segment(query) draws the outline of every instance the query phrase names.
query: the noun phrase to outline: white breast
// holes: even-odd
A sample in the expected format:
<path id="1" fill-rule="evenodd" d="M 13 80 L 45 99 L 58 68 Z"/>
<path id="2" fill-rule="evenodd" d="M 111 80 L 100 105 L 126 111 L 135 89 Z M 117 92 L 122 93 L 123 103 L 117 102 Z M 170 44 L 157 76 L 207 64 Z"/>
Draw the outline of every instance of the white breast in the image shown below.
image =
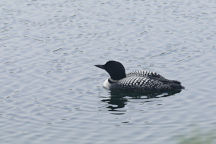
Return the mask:
<path id="1" fill-rule="evenodd" d="M 107 89 L 110 89 L 111 84 L 109 83 L 108 79 L 106 79 L 103 84 L 103 87 Z"/>

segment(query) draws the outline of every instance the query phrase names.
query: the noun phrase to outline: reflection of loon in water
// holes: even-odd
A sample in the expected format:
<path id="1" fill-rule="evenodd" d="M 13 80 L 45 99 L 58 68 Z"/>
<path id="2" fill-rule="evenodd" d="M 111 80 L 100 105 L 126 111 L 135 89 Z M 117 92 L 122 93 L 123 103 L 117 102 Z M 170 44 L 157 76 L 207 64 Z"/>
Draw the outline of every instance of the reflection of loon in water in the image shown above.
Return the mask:
<path id="1" fill-rule="evenodd" d="M 180 92 L 181 91 L 177 91 L 166 93 L 156 93 L 152 94 L 152 93 L 147 94 L 135 93 L 123 93 L 119 91 L 110 91 L 110 95 L 111 95 L 110 97 L 102 100 L 100 101 L 108 103 L 110 105 L 107 107 L 109 110 L 110 111 L 117 111 L 121 108 L 125 107 L 126 103 L 127 105 L 128 99 L 127 97 L 129 97 L 133 99 L 145 99 L 145 102 L 151 102 L 147 99 L 158 98 L 171 96 L 173 95 Z"/>

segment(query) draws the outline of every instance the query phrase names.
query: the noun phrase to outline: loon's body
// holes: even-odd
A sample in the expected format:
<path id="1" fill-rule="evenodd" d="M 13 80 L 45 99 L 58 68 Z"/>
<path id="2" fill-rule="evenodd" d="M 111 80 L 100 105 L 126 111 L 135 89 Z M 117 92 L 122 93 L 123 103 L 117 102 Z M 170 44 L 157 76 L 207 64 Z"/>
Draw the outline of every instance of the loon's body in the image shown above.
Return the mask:
<path id="1" fill-rule="evenodd" d="M 103 85 L 106 89 L 115 90 L 123 90 L 137 92 L 164 92 L 169 91 L 180 90 L 184 88 L 181 84 L 180 82 L 173 80 L 169 80 L 158 74 L 154 72 L 146 71 L 141 70 L 132 72 L 127 74 L 125 72 L 124 66 L 120 63 L 116 61 L 109 61 L 104 65 L 94 65 L 96 66 L 107 71 L 108 72 L 110 76 L 103 84 Z"/>

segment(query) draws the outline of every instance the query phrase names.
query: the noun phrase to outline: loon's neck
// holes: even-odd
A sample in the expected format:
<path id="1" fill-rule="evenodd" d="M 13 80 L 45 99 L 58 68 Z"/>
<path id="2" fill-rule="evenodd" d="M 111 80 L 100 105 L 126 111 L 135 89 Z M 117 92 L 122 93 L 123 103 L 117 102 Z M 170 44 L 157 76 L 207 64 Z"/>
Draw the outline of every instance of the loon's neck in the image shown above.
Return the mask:
<path id="1" fill-rule="evenodd" d="M 111 78 L 109 78 L 108 81 L 110 83 L 114 83 L 118 82 L 118 80 L 114 80 Z"/>
<path id="2" fill-rule="evenodd" d="M 109 78 L 105 80 L 103 84 L 103 87 L 107 89 L 110 89 L 111 85 L 117 82 L 118 82 L 118 80 L 114 80 L 111 78 Z"/>

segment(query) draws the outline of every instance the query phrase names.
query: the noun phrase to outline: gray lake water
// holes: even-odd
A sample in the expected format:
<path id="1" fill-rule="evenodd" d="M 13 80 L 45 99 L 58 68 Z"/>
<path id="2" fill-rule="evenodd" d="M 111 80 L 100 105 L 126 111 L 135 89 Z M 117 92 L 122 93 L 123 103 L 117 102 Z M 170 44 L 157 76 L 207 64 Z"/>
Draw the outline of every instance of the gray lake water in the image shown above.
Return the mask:
<path id="1" fill-rule="evenodd" d="M 171 144 L 177 144 L 180 136 L 189 135 L 195 128 L 203 132 L 215 131 L 216 125 L 216 0 L 168 0 L 164 1 L 156 0 L 35 0 L 0 0 L 0 7 L 0 130 L 0 144 L 70 144 L 74 143 L 89 144 L 104 144 L 109 143 L 118 144 L 122 143 Z M 105 72 L 93 66 L 97 64 L 103 64 L 109 60 L 116 60 L 122 62 L 128 71 L 144 69 L 157 72 L 170 79 L 180 80 L 186 89 L 173 95 L 165 97 L 160 95 L 151 99 L 144 95 L 140 97 L 116 97 L 102 87 L 102 83 L 109 75 Z"/>

